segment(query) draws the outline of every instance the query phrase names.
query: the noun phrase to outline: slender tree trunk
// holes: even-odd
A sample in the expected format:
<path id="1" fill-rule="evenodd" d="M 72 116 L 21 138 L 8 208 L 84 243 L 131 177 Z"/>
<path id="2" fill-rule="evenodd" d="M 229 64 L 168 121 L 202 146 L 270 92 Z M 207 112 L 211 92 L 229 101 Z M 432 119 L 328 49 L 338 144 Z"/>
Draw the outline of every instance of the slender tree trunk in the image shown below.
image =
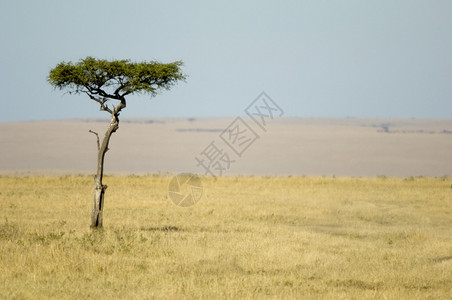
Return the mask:
<path id="1" fill-rule="evenodd" d="M 120 104 L 116 106 L 112 113 L 111 121 L 109 127 L 106 132 L 101 144 L 100 145 L 98 139 L 98 157 L 97 172 L 94 178 L 94 205 L 92 213 L 91 222 L 91 228 L 101 228 L 103 225 L 103 219 L 104 197 L 107 186 L 102 183 L 103 175 L 105 153 L 110 149 L 108 147 L 111 135 L 119 128 L 119 113 L 126 105 L 123 99 Z"/>

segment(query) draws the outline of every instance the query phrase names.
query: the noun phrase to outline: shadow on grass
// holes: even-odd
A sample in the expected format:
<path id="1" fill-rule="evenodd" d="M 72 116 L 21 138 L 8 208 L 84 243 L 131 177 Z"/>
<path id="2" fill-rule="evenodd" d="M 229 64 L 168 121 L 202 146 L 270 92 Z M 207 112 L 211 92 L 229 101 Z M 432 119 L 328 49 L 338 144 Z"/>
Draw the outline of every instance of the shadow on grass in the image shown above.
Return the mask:
<path id="1" fill-rule="evenodd" d="M 433 259 L 434 262 L 441 262 L 445 261 L 452 260 L 452 255 L 450 256 L 438 257 Z"/>
<path id="2" fill-rule="evenodd" d="M 165 232 L 177 232 L 182 231 L 184 230 L 180 227 L 174 226 L 162 226 L 160 227 L 142 227 L 141 230 L 144 231 L 149 231 L 154 232 L 158 231 Z"/>

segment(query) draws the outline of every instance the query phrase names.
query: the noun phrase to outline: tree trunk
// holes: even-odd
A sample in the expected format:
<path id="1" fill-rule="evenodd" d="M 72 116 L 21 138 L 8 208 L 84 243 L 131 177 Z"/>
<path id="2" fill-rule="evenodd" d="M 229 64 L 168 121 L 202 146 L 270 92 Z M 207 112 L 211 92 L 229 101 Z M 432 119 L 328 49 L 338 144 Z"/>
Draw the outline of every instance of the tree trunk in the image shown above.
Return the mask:
<path id="1" fill-rule="evenodd" d="M 92 213 L 91 229 L 92 228 L 98 228 L 102 227 L 103 223 L 103 211 L 104 197 L 105 191 L 107 187 L 106 185 L 102 185 L 102 183 L 98 176 L 96 174 L 94 181 L 95 188 L 94 189 L 94 207 Z"/>
<path id="2" fill-rule="evenodd" d="M 102 184 L 103 174 L 105 153 L 109 150 L 108 146 L 110 139 L 111 135 L 119 128 L 119 114 L 120 110 L 126 106 L 125 101 L 126 100 L 122 100 L 120 104 L 113 109 L 110 125 L 106 132 L 101 144 L 98 143 L 98 159 L 97 172 L 94 178 L 94 205 L 92 213 L 91 222 L 91 228 L 101 228 L 103 225 L 103 219 L 104 197 L 107 186 Z"/>

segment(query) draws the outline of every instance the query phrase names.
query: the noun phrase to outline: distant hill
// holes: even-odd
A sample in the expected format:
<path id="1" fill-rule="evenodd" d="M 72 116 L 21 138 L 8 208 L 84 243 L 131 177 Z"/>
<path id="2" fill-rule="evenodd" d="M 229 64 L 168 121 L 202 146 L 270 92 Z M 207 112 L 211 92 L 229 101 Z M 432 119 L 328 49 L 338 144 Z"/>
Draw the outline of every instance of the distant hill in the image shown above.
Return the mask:
<path id="1" fill-rule="evenodd" d="M 235 118 L 159 118 L 123 119 L 117 132 L 113 134 L 106 157 L 105 170 L 107 174 L 143 174 L 161 172 L 189 172 L 204 174 L 208 159 L 207 153 L 214 154 L 213 150 L 217 151 L 217 162 L 212 162 L 211 171 L 217 175 L 222 167 L 222 175 L 249 175 L 370 176 L 382 175 L 395 177 L 452 175 L 452 120 L 398 119 L 369 119 L 349 118 L 339 119 L 317 118 L 283 118 L 273 120 L 267 124 L 264 130 L 248 117 L 243 117 L 242 121 L 248 125 L 248 136 L 236 137 L 235 145 L 244 144 L 240 151 L 231 149 L 234 136 L 228 138 L 232 131 L 225 131 Z M 96 166 L 96 139 L 88 130 L 98 131 L 101 136 L 108 126 L 109 119 L 94 119 L 0 123 L 0 174 L 42 174 L 93 173 Z"/>

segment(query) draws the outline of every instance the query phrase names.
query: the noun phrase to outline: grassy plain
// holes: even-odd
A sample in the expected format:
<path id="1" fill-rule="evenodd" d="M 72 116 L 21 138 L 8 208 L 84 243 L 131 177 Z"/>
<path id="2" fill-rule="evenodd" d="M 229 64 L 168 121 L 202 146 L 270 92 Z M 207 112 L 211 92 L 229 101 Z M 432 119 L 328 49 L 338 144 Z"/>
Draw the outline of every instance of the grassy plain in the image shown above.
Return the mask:
<path id="1" fill-rule="evenodd" d="M 176 299 L 263 299 L 267 298 L 350 299 L 452 299 L 452 202 L 449 178 L 395 178 L 267 177 L 247 177 L 203 178 L 204 194 L 201 201 L 189 208 L 176 207 L 168 198 L 167 192 L 170 176 L 150 176 L 106 177 L 107 188 L 103 230 L 89 229 L 92 200 L 92 177 L 82 176 L 42 177 L 5 177 L 0 178 L 0 299 L 56 298 L 61 299 L 138 299 L 153 298 Z"/>

